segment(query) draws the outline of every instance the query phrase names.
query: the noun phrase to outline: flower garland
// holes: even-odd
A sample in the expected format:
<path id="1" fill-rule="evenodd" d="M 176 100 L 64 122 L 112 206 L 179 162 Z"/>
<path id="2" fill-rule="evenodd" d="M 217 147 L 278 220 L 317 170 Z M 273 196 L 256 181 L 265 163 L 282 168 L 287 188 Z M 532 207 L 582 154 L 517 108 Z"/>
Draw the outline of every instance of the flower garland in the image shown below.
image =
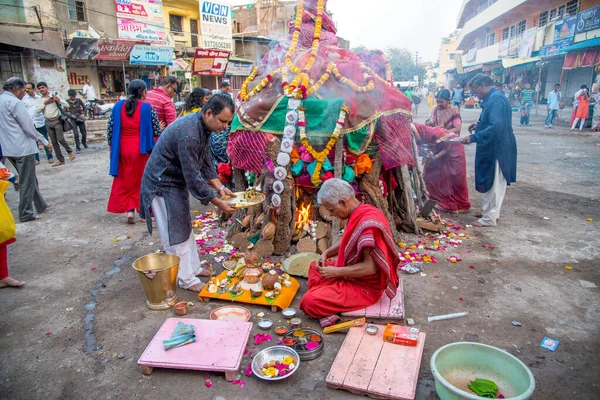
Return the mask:
<path id="1" fill-rule="evenodd" d="M 316 160 L 316 166 L 313 174 L 311 180 L 315 186 L 319 186 L 322 182 L 320 178 L 323 163 L 335 145 L 341 135 L 341 131 L 345 123 L 345 120 L 348 113 L 348 109 L 344 105 L 340 111 L 340 113 L 334 131 L 325 147 L 323 151 L 317 152 L 310 144 L 306 132 L 306 125 L 305 110 L 302 106 L 298 108 L 298 120 L 297 124 L 300 132 L 300 141 L 307 151 Z"/>
<path id="2" fill-rule="evenodd" d="M 356 83 L 350 79 L 343 76 L 339 71 L 337 66 L 334 62 L 332 65 L 332 71 L 335 77 L 341 82 L 351 87 L 355 91 L 360 93 L 363 92 L 368 92 L 373 90 L 375 86 L 374 84 L 374 80 L 372 76 L 368 74 L 363 72 L 363 78 L 367 81 L 367 85 L 361 86 Z"/>

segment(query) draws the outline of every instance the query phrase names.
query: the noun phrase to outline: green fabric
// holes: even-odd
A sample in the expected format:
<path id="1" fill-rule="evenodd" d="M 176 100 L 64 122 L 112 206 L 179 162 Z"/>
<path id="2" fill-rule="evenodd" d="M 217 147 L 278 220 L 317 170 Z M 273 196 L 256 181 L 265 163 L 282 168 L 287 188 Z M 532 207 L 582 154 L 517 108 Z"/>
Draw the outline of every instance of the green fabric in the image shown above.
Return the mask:
<path id="1" fill-rule="evenodd" d="M 327 157 L 323 163 L 321 170 L 321 174 L 327 171 L 332 171 L 335 169 L 334 167 L 328 158 Z M 314 161 L 309 164 L 307 168 L 307 172 L 312 176 L 315 170 L 317 161 Z"/>
<path id="2" fill-rule="evenodd" d="M 498 390 L 498 386 L 493 381 L 479 378 L 476 378 L 474 382 L 473 380 L 468 386 L 474 393 L 481 397 L 488 398 L 496 398 Z"/>
<path id="3" fill-rule="evenodd" d="M 297 176 L 301 174 L 304 168 L 304 161 L 302 160 L 298 160 L 296 163 L 295 162 L 291 168 L 291 171 L 294 176 Z"/>
<path id="4" fill-rule="evenodd" d="M 171 339 L 163 341 L 164 349 L 167 350 L 185 345 L 196 341 L 195 331 L 195 327 L 192 325 L 187 325 L 180 321 L 177 325 L 171 337 Z"/>
<path id="5" fill-rule="evenodd" d="M 354 169 L 348 166 L 344 166 L 343 170 L 342 179 L 347 182 L 353 182 L 355 178 L 355 174 Z"/>
<path id="6" fill-rule="evenodd" d="M 260 238 L 260 232 L 248 238 L 248 239 L 252 244 L 256 244 Z"/>
<path id="7" fill-rule="evenodd" d="M 366 126 L 358 130 L 345 135 L 346 141 L 347 146 L 352 153 L 357 154 L 361 154 L 364 152 L 363 145 L 369 134 L 367 127 Z"/>
<path id="8" fill-rule="evenodd" d="M 311 145 L 325 145 L 334 131 L 339 114 L 344 102 L 344 98 L 337 98 L 335 99 L 309 99 L 303 100 L 303 105 L 306 109 L 305 113 L 306 119 L 306 131 L 311 141 Z M 260 131 L 282 135 L 285 127 L 285 118 L 288 111 L 288 97 L 284 97 L 260 129 Z M 241 130 L 249 130 L 242 125 L 236 113 L 232 122 L 231 133 Z"/>

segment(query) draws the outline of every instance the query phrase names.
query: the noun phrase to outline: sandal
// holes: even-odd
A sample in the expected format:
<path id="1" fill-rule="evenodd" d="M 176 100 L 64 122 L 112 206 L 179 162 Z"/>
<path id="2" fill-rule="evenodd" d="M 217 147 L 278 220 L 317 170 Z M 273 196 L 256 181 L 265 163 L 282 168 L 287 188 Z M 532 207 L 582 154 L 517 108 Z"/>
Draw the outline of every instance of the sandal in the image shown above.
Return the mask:
<path id="1" fill-rule="evenodd" d="M 333 315 L 328 317 L 322 318 L 318 321 L 323 329 L 324 328 L 340 323 L 342 320 L 340 316 L 336 315 Z"/>

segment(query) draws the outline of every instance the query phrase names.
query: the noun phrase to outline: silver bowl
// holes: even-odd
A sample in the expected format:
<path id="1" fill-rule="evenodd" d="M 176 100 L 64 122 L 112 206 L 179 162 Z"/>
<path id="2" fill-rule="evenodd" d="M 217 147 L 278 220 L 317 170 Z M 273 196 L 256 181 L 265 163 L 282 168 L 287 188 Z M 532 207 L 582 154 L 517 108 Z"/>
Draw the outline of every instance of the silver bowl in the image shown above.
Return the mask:
<path id="1" fill-rule="evenodd" d="M 300 362 L 300 357 L 297 352 L 290 348 L 285 346 L 272 346 L 261 351 L 254 356 L 251 366 L 254 375 L 260 379 L 268 381 L 276 381 L 285 379 L 291 376 L 298 370 Z M 262 365 L 266 364 L 273 360 L 282 361 L 285 356 L 291 356 L 297 361 L 293 370 L 288 374 L 284 376 L 278 376 L 274 378 L 270 378 L 262 374 Z"/>

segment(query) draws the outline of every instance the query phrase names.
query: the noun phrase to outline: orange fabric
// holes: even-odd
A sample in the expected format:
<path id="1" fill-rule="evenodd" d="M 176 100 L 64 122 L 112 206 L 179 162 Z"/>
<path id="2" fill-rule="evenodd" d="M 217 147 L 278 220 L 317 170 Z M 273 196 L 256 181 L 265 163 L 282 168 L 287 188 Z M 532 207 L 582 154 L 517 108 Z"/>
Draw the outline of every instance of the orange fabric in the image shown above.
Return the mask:
<path id="1" fill-rule="evenodd" d="M 12 177 L 14 175 L 6 168 L 0 168 L 0 179 L 8 179 Z"/>
<path id="2" fill-rule="evenodd" d="M 576 118 L 585 119 L 587 119 L 589 115 L 589 97 L 587 97 L 582 95 L 578 97 L 579 103 L 578 108 L 577 106 Z"/>
<path id="3" fill-rule="evenodd" d="M 272 301 L 268 301 L 264 296 L 265 291 L 261 297 L 256 298 L 252 298 L 249 290 L 244 291 L 243 294 L 232 299 L 232 296 L 228 292 L 221 294 L 217 292 L 213 293 L 208 292 L 208 283 L 198 295 L 199 300 L 203 300 L 203 298 L 207 298 L 223 300 L 233 302 L 247 303 L 257 305 L 276 306 L 281 309 L 288 308 L 291 304 L 300 286 L 297 280 L 291 277 L 290 278 L 291 286 L 287 287 L 283 286 L 280 295 Z M 220 281 L 227 278 L 228 271 L 224 271 L 216 277 Z M 237 281 L 238 277 L 233 279 Z"/>
<path id="4" fill-rule="evenodd" d="M 292 150 L 290 153 L 290 159 L 292 164 L 294 164 L 300 159 L 300 155 L 296 149 L 297 148 L 292 148 Z"/>
<path id="5" fill-rule="evenodd" d="M 370 173 L 372 170 L 372 162 L 368 155 L 366 154 L 361 154 L 357 159 L 355 163 L 354 172 L 355 170 L 355 175 L 361 175 L 366 173 Z"/>

